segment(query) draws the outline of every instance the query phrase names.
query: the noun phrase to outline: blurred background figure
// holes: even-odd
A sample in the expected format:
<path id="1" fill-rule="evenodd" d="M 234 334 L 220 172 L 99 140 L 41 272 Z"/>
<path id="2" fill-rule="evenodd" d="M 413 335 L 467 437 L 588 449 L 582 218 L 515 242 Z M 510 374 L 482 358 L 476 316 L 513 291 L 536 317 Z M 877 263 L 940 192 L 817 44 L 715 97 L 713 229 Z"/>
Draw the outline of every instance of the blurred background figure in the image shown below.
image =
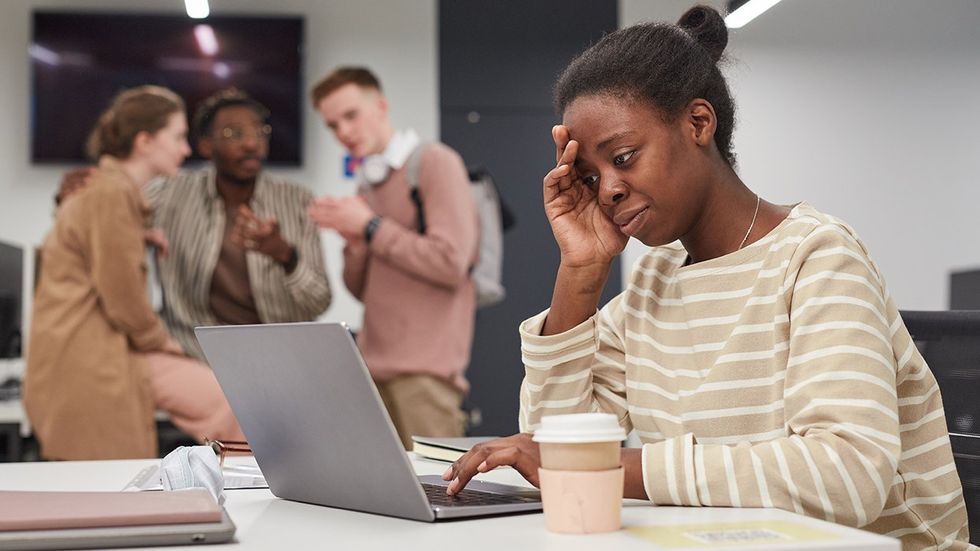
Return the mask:
<path id="1" fill-rule="evenodd" d="M 363 159 L 359 172 L 360 194 L 348 197 L 321 197 L 316 200 L 309 213 L 321 228 L 334 230 L 345 239 L 343 276 L 346 287 L 364 306 L 363 326 L 356 340 L 404 446 L 411 449 L 411 435 L 445 437 L 462 436 L 466 427 L 461 402 L 469 387 L 463 373 L 469 363 L 477 300 L 470 271 L 478 256 L 479 223 L 467 172 L 459 154 L 442 143 L 422 144 L 413 129 L 395 130 L 388 118 L 388 104 L 376 75 L 362 67 L 340 67 L 325 77 L 313 88 L 311 102 L 328 128 L 352 156 Z M 411 177 L 417 177 L 417 188 L 409 189 Z"/>
<path id="2" fill-rule="evenodd" d="M 165 409 L 179 428 L 197 437 L 240 439 L 242 434 L 210 370 L 203 364 L 185 357 L 183 347 L 171 337 L 147 300 L 144 232 L 150 211 L 141 194 L 143 186 L 159 175 L 174 175 L 190 152 L 184 103 L 175 93 L 157 86 L 140 86 L 120 93 L 100 117 L 88 140 L 88 154 L 99 162 L 82 189 L 59 209 L 54 226 L 44 243 L 41 257 L 42 269 L 34 301 L 24 394 L 24 404 L 45 458 L 69 460 L 150 457 L 157 455 L 154 408 Z"/>
<path id="3" fill-rule="evenodd" d="M 192 330 L 195 326 L 313 321 L 329 307 L 331 296 L 319 234 L 306 212 L 314 196 L 303 186 L 278 178 L 263 169 L 273 128 L 268 124 L 269 110 L 241 90 L 232 88 L 213 93 L 200 104 L 193 119 L 193 133 L 199 154 L 212 162 L 197 170 L 182 170 L 150 183 L 143 192 L 153 212 L 152 225 L 158 232 L 147 233 L 147 242 L 163 253 L 157 258 L 164 298 L 161 315 L 168 329 L 191 357 L 205 361 Z M 79 169 L 65 174 L 56 200 L 60 202 L 85 185 L 90 169 Z"/>

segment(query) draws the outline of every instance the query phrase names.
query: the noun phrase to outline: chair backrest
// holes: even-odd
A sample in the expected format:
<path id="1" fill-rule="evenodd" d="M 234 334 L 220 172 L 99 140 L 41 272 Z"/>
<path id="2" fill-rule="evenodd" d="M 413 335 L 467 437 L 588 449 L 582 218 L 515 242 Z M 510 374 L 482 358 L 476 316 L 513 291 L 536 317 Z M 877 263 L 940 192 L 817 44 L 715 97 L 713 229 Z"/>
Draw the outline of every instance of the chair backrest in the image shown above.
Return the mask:
<path id="1" fill-rule="evenodd" d="M 960 310 L 956 311 L 902 311 L 901 315 L 917 347 L 936 377 L 941 393 L 956 466 L 962 483 L 970 525 L 971 543 L 980 544 L 980 310 Z"/>
<path id="2" fill-rule="evenodd" d="M 980 308 L 980 269 L 973 269 L 954 272 L 950 273 L 950 287 L 949 308 L 955 310 L 972 309 L 976 309 Z"/>

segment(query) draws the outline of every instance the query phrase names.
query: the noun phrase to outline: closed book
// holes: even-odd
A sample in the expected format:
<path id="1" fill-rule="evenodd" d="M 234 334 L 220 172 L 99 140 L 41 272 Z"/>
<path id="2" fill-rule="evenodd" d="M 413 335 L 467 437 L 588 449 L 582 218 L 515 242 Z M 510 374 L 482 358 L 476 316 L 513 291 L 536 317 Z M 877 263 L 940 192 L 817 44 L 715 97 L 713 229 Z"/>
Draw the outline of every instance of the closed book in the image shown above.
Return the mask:
<path id="1" fill-rule="evenodd" d="M 0 491 L 0 531 L 41 530 L 174 524 L 215 523 L 222 521 L 222 509 L 207 490 L 200 488 L 160 492 L 74 492 Z"/>
<path id="2" fill-rule="evenodd" d="M 451 462 L 455 461 L 474 446 L 479 443 L 495 439 L 497 437 L 463 437 L 457 438 L 445 437 L 427 437 L 413 436 L 413 452 L 425 458 Z"/>

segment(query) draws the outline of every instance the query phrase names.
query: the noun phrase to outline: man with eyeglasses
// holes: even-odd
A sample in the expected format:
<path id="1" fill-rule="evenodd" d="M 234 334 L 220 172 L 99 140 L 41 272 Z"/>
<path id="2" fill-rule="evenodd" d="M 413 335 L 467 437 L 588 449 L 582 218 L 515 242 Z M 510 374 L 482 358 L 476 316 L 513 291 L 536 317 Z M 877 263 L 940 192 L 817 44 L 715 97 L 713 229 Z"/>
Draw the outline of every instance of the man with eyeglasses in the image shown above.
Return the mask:
<path id="1" fill-rule="evenodd" d="M 331 298 L 318 231 L 305 212 L 314 198 L 308 189 L 273 176 L 262 170 L 272 130 L 267 121 L 269 110 L 243 92 L 233 88 L 213 94 L 199 105 L 192 122 L 198 152 L 212 163 L 196 171 L 181 171 L 177 176 L 148 185 L 143 194 L 153 211 L 154 230 L 147 233 L 147 240 L 161 251 L 158 261 L 163 297 L 162 317 L 172 335 L 190 356 L 205 360 L 193 332 L 194 326 L 306 321 L 315 319 L 329 306 Z M 65 176 L 57 201 L 69 195 L 85 174 L 78 172 Z"/>

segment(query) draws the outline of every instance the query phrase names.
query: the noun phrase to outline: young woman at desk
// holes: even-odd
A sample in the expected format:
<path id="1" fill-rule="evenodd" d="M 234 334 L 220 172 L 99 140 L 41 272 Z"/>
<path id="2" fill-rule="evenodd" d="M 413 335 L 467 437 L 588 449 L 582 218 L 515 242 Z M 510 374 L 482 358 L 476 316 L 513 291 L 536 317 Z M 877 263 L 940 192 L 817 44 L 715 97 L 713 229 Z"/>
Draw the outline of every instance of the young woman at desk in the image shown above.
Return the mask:
<path id="1" fill-rule="evenodd" d="M 183 101 L 171 91 L 157 86 L 144 86 L 122 92 L 100 118 L 88 142 L 89 154 L 100 161 L 87 186 L 60 206 L 53 228 L 43 245 L 40 277 L 34 300 L 24 391 L 24 404 L 45 458 L 62 460 L 156 457 L 157 449 L 154 409 L 166 409 L 175 425 L 195 437 L 242 440 L 241 432 L 211 370 L 183 356 L 183 350 L 169 335 L 146 296 L 144 229 L 148 213 L 141 195 L 141 187 L 156 176 L 174 174 L 190 152 L 186 137 L 187 127 Z"/>
<path id="2" fill-rule="evenodd" d="M 776 507 L 901 538 L 905 549 L 936 548 L 967 549 L 967 518 L 936 382 L 915 347 L 865 247 L 848 225 L 803 203 L 785 207 L 762 200 L 737 175 L 732 145 L 735 106 L 717 64 L 727 43 L 727 31 L 718 11 L 696 6 L 675 25 L 645 24 L 613 32 L 573 61 L 559 79 L 554 95 L 563 123 L 552 130 L 559 162 L 544 178 L 544 207 L 562 255 L 550 308 L 520 326 L 526 374 L 521 391 L 521 434 L 475 447 L 446 471 L 450 494 L 459 491 L 476 474 L 508 463 L 536 485 L 539 451 L 529 436 L 544 415 L 592 411 L 612 412 L 644 441 L 641 449 L 624 449 L 625 496 L 680 506 Z M 631 235 L 653 248 L 636 263 L 627 289 L 599 310 L 598 300 L 610 269 Z"/>

